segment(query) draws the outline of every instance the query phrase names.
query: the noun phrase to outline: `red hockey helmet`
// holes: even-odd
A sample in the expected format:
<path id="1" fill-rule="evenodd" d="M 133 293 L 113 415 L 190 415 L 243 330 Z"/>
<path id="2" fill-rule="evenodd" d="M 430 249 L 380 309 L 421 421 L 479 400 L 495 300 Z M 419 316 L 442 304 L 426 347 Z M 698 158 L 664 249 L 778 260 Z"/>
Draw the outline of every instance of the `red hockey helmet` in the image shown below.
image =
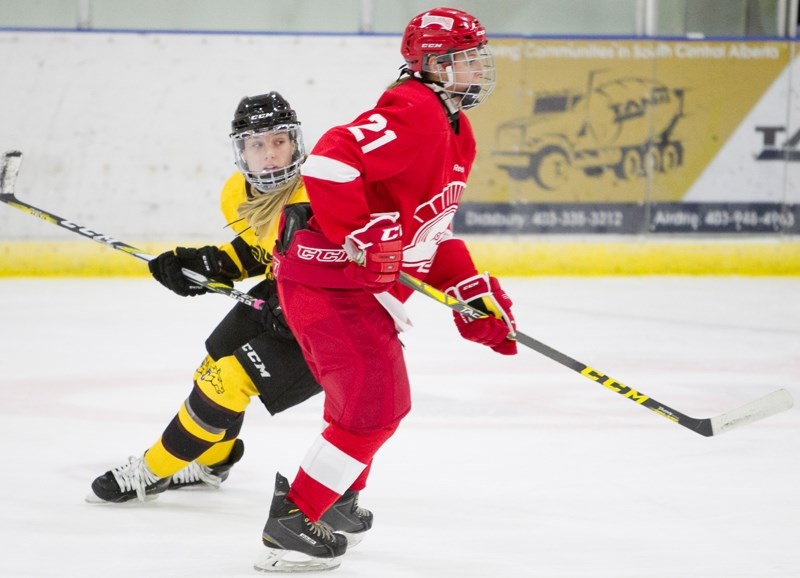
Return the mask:
<path id="1" fill-rule="evenodd" d="M 485 27 L 473 16 L 461 10 L 443 7 L 429 10 L 413 18 L 406 27 L 402 40 L 401 53 L 407 64 L 407 69 L 413 72 L 420 72 L 423 67 L 424 55 L 429 54 L 439 55 L 482 46 L 487 42 Z"/>

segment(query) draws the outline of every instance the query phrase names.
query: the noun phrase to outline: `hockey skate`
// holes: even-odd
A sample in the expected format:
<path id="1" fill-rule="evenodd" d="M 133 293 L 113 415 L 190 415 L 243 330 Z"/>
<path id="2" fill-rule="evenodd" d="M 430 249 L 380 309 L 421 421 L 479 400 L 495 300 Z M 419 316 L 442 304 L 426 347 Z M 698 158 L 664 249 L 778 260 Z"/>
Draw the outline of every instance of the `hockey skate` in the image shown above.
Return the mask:
<path id="1" fill-rule="evenodd" d="M 347 490 L 323 516 L 321 521 L 327 525 L 335 532 L 343 534 L 347 539 L 349 549 L 354 547 L 362 541 L 365 534 L 373 525 L 373 516 L 372 512 L 358 505 L 359 493 Z"/>
<path id="2" fill-rule="evenodd" d="M 127 502 L 132 500 L 147 501 L 157 498 L 159 494 L 167 490 L 171 478 L 160 478 L 154 475 L 147 466 L 143 457 L 137 457 L 131 456 L 126 464 L 112 469 L 95 479 L 91 486 L 93 493 L 86 497 L 86 501 L 92 503 L 118 503 Z"/>
<path id="3" fill-rule="evenodd" d="M 208 487 L 216 489 L 228 478 L 231 468 L 242 458 L 244 451 L 244 445 L 242 440 L 236 439 L 232 447 L 230 455 L 225 462 L 209 466 L 204 465 L 194 461 L 178 472 L 171 476 L 168 489 L 171 490 L 189 487 Z"/>
<path id="4" fill-rule="evenodd" d="M 262 536 L 264 547 L 253 566 L 256 570 L 264 572 L 304 572 L 334 569 L 340 565 L 340 558 L 347 550 L 347 538 L 341 534 L 332 532 L 326 524 L 319 522 L 313 522 L 292 502 L 285 498 L 291 486 L 287 479 L 278 472 L 269 515 Z"/>

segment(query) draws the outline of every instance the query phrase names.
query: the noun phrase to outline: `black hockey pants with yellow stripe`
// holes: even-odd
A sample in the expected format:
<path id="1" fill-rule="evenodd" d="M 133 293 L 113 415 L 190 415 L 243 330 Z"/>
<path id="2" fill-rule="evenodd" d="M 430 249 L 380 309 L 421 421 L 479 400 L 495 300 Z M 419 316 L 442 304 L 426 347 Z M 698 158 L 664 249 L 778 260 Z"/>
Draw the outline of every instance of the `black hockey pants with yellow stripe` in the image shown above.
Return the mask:
<path id="1" fill-rule="evenodd" d="M 225 461 L 242 426 L 245 411 L 252 397 L 258 396 L 273 415 L 297 404 L 320 392 L 321 388 L 314 379 L 295 340 L 279 336 L 262 324 L 260 311 L 240 303 L 231 310 L 215 329 L 206 342 L 207 355 L 195 373 L 192 391 L 157 442 L 147 450 L 145 457 L 148 467 L 159 477 L 168 477 L 195 460 L 207 466 Z M 274 282 L 263 281 L 251 289 L 250 294 L 266 299 L 267 293 L 274 290 Z"/>

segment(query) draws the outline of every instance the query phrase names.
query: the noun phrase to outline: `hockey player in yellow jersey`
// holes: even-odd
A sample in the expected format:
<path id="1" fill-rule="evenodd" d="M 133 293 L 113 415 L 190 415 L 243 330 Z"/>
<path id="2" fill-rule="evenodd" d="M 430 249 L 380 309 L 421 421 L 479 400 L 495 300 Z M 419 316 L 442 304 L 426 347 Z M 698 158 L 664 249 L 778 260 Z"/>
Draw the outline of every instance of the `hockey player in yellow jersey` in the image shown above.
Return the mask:
<path id="1" fill-rule="evenodd" d="M 231 139 L 238 171 L 227 180 L 221 194 L 221 210 L 237 236 L 228 244 L 195 248 L 178 247 L 149 261 L 149 269 L 156 280 L 180 296 L 197 296 L 208 290 L 192 284 L 182 273 L 181 268 L 191 269 L 209 278 L 229 284 L 248 278 L 264 276 L 248 293 L 265 301 L 262 311 L 241 303 L 234 306 L 205 341 L 207 354 L 195 372 L 192 391 L 157 441 L 141 455 L 95 479 L 87 501 L 120 503 L 132 500 L 148 501 L 165 491 L 191 485 L 217 487 L 228 478 L 231 467 L 243 457 L 244 443 L 238 438 L 246 408 L 256 395 L 273 415 L 304 401 L 321 391 L 281 313 L 272 271 L 272 254 L 281 217 L 285 220 L 285 235 L 304 226 L 310 214 L 308 199 L 298 171 L 306 155 L 297 114 L 278 92 L 242 98 L 233 117 Z M 352 547 L 372 525 L 372 513 L 358 506 L 358 492 L 344 494 L 327 519 L 321 520 L 327 528 L 346 534 Z M 321 528 L 308 528 L 311 533 Z"/>

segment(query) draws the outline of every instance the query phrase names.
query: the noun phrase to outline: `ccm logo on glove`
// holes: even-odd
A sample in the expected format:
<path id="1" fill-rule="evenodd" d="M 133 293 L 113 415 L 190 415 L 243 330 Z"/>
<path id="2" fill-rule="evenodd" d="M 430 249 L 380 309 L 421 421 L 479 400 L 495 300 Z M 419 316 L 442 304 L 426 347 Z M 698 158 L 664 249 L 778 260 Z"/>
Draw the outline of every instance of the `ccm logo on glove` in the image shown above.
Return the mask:
<path id="1" fill-rule="evenodd" d="M 374 293 L 386 292 L 399 278 L 403 255 L 402 226 L 396 222 L 399 217 L 399 213 L 378 214 L 363 227 L 350 233 L 345 239 L 344 248 L 351 261 L 345 269 L 345 274 L 365 290 Z"/>
<path id="2" fill-rule="evenodd" d="M 401 239 L 402 235 L 402 229 L 401 225 L 397 225 L 390 227 L 384 228 L 381 233 L 381 242 L 391 241 Z"/>

